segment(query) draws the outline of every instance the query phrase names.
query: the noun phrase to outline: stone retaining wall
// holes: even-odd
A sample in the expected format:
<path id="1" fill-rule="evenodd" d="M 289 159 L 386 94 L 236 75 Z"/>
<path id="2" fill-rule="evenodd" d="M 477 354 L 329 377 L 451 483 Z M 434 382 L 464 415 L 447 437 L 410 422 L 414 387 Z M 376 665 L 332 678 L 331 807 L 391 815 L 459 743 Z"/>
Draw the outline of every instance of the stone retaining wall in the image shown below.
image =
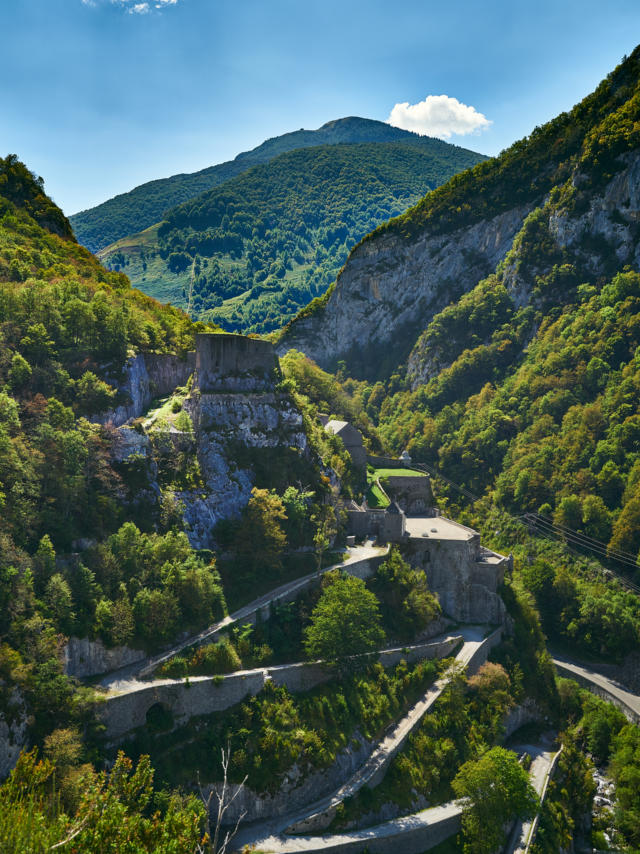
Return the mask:
<path id="1" fill-rule="evenodd" d="M 640 724 L 640 715 L 620 698 L 608 691 L 602 686 L 573 671 L 572 669 L 563 666 L 561 662 L 555 660 L 554 663 L 557 671 L 562 677 L 574 680 L 580 685 L 596 695 L 601 697 L 616 706 L 622 711 L 629 721 L 636 724 Z"/>
<path id="2" fill-rule="evenodd" d="M 134 663 L 144 661 L 146 654 L 144 650 L 134 649 L 126 646 L 106 647 L 100 639 L 92 640 L 85 638 L 70 637 L 63 650 L 64 658 L 64 670 L 67 675 L 79 678 L 84 678 L 106 673 Z"/>
<path id="3" fill-rule="evenodd" d="M 157 680 L 149 685 L 127 693 L 110 695 L 98 707 L 98 713 L 106 727 L 106 738 L 115 743 L 129 732 L 145 724 L 149 710 L 157 704 L 173 715 L 173 728 L 185 724 L 193 717 L 224 710 L 261 691 L 268 680 L 285 686 L 292 692 L 305 692 L 334 677 L 334 671 L 317 662 L 291 664 L 229 674 L 225 676 L 200 677 L 178 680 Z M 450 655 L 462 639 L 458 636 L 451 636 L 445 640 L 383 651 L 379 655 L 379 659 L 385 668 L 392 667 L 404 659 L 411 663 L 425 659 L 441 658 Z"/>

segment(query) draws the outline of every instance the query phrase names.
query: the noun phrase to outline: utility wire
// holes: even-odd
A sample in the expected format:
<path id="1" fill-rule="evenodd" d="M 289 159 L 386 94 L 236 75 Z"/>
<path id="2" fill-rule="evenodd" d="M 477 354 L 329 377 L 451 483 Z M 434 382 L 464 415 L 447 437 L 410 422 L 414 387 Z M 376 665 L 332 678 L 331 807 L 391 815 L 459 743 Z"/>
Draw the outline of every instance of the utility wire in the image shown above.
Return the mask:
<path id="1" fill-rule="evenodd" d="M 617 555 L 623 558 L 631 560 L 635 563 L 637 558 L 631 553 L 617 549 L 612 549 L 605 543 L 580 532 L 579 535 L 584 539 L 592 543 L 596 546 L 606 549 L 609 554 L 613 555 Z M 524 514 L 527 515 L 534 515 L 538 519 L 552 525 L 555 528 L 567 533 L 577 534 L 574 530 L 558 523 L 555 523 L 550 519 L 539 514 Z"/>
<path id="2" fill-rule="evenodd" d="M 605 546 L 598 545 L 583 535 L 566 528 L 560 528 L 551 523 L 543 517 L 539 517 L 534 514 L 525 514 L 524 517 L 528 523 L 537 526 L 541 526 L 552 531 L 559 536 L 565 537 L 566 539 L 595 552 L 609 558 L 613 558 L 620 563 L 638 570 L 638 565 L 636 561 L 633 557 L 622 557 L 618 555 L 612 555 Z"/>
<path id="3" fill-rule="evenodd" d="M 618 550 L 609 550 L 606 544 L 571 529 L 565 526 L 557 525 L 550 520 L 538 514 L 526 513 L 519 517 L 514 516 L 504 509 L 495 507 L 501 514 L 552 541 L 557 542 L 558 538 L 562 539 L 566 548 L 584 558 L 584 554 L 573 546 L 577 546 L 591 550 L 600 557 L 609 558 L 637 570 L 638 565 L 635 557 L 629 553 Z M 422 463 L 412 463 L 412 466 L 440 479 L 475 503 L 482 499 L 462 486 L 449 479 L 437 469 Z M 618 579 L 620 583 L 634 592 L 640 594 L 640 587 L 619 573 L 607 568 L 606 570 Z"/>

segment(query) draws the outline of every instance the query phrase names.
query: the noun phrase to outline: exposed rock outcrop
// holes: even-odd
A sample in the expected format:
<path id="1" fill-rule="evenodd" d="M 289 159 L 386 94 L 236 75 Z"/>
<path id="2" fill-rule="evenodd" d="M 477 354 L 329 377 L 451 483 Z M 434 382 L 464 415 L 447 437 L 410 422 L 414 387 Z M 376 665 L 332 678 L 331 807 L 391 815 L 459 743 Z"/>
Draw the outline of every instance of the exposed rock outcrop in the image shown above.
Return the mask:
<path id="1" fill-rule="evenodd" d="M 204 489 L 180 492 L 175 495 L 184 504 L 184 517 L 189 526 L 188 536 L 194 548 L 205 548 L 211 546 L 211 530 L 219 520 L 238 515 L 249 500 L 255 481 L 252 470 L 236 465 L 234 449 L 239 444 L 252 449 L 295 448 L 305 454 L 307 450 L 307 439 L 303 427 L 303 418 L 287 394 L 277 392 L 272 384 L 270 391 L 205 394 L 196 391 L 185 403 L 185 410 L 189 412 L 194 425 L 198 460 L 205 485 Z"/>
<path id="2" fill-rule="evenodd" d="M 14 767 L 21 750 L 27 745 L 27 731 L 28 721 L 26 708 L 23 697 L 18 688 L 12 688 L 6 697 L 1 697 L 7 689 L 0 679 L 0 696 L 3 700 L 3 707 L 0 713 L 0 780 L 4 779 Z"/>
<path id="3" fill-rule="evenodd" d="M 79 678 L 89 677 L 109 672 L 142 660 L 146 657 L 145 651 L 131 648 L 126 646 L 106 647 L 100 639 L 92 640 L 85 638 L 70 637 L 64 648 L 64 668 L 67 675 Z"/>
<path id="4" fill-rule="evenodd" d="M 120 376 L 105 377 L 112 385 L 118 389 L 119 395 L 125 401 L 113 409 L 96 415 L 91 418 L 92 422 L 104 424 L 109 423 L 117 427 L 132 419 L 140 417 L 148 408 L 154 398 L 171 394 L 176 387 L 185 384 L 195 368 L 195 352 L 189 352 L 183 357 L 172 354 L 138 354 L 128 359 Z"/>
<path id="5" fill-rule="evenodd" d="M 530 208 L 520 207 L 501 214 L 486 222 L 480 222 L 445 235 L 430 236 L 428 231 L 413 241 L 387 232 L 365 241 L 352 252 L 325 307 L 312 315 L 294 322 L 277 347 L 280 354 L 290 349 L 300 349 L 324 367 L 328 367 L 354 350 L 369 350 L 394 342 L 407 330 L 413 341 L 435 314 L 451 302 L 452 296 L 469 290 L 505 257 Z"/>
<path id="6" fill-rule="evenodd" d="M 161 482 L 181 505 L 190 541 L 194 548 L 209 548 L 212 544 L 212 530 L 219 520 L 237 516 L 248 502 L 255 482 L 251 453 L 259 450 L 269 453 L 269 449 L 295 450 L 306 457 L 308 448 L 302 417 L 289 394 L 278 389 L 281 373 L 275 352 L 270 342 L 229 334 L 199 334 L 196 338 L 196 352 L 181 360 L 176 357 L 138 356 L 128 362 L 123 388 L 129 395 L 132 404 L 101 416 L 101 420 L 121 425 L 112 447 L 112 459 L 119 464 L 142 463 L 144 487 L 139 476 L 130 498 L 133 503 L 147 502 L 152 508 L 162 496 Z M 190 394 L 178 396 L 178 408 L 188 415 L 187 424 L 178 429 L 173 422 L 155 412 L 145 421 L 132 426 L 123 423 L 145 412 L 152 395 L 169 395 L 195 371 Z M 182 458 L 185 465 L 193 463 L 197 458 L 198 484 L 185 490 L 183 482 L 171 489 L 162 479 L 160 469 Z"/>

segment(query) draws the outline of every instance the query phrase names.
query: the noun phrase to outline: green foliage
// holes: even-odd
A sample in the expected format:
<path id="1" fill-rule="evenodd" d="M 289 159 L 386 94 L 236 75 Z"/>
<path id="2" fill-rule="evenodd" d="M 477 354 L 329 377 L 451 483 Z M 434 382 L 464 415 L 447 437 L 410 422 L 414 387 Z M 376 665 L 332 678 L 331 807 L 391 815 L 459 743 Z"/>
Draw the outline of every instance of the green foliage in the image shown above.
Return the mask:
<path id="1" fill-rule="evenodd" d="M 149 232 L 118 242 L 103 253 L 107 263 L 120 265 L 123 259 L 133 281 L 147 292 L 183 305 L 182 288 L 190 291 L 193 317 L 214 319 L 228 330 L 263 333 L 278 329 L 312 299 L 324 292 L 346 260 L 350 248 L 370 229 L 403 210 L 456 171 L 478 162 L 479 156 L 464 150 L 436 143 L 432 139 L 399 132 L 402 141 L 320 146 L 289 151 L 165 212 L 154 241 Z"/>
<path id="2" fill-rule="evenodd" d="M 505 826 L 513 817 L 530 818 L 535 814 L 538 799 L 525 770 L 521 767 L 515 754 L 500 747 L 494 747 L 478 759 L 468 761 L 461 767 L 452 783 L 456 797 L 469 799 L 463 806 L 462 823 L 464 839 L 465 854 L 490 854 L 501 847 L 506 840 Z"/>
<path id="3" fill-rule="evenodd" d="M 367 739 L 379 738 L 385 727 L 404 713 L 428 687 L 441 669 L 440 662 L 424 661 L 410 667 L 403 661 L 394 670 L 385 671 L 379 663 L 358 674 L 348 674 L 308 692 L 292 694 L 284 688 L 269 683 L 259 695 L 224 713 L 205 717 L 170 735 L 151 739 L 143 732 L 131 746 L 133 753 L 153 749 L 158 777 L 169 784 L 191 784 L 198 772 L 203 780 L 219 779 L 219 764 L 216 760 L 221 746 L 231 745 L 230 780 L 239 783 L 248 774 L 247 786 L 257 792 L 276 792 L 284 776 L 294 765 L 305 774 L 330 765 L 338 753 L 351 744 L 356 734 Z M 181 762 L 175 762 L 176 748 L 180 751 Z"/>
<path id="4" fill-rule="evenodd" d="M 75 784 L 80 793 L 76 808 L 68 812 L 63 809 L 56 791 L 56 767 L 48 760 L 37 761 L 35 752 L 22 754 L 15 769 L 0 790 L 0 848 L 7 854 L 48 851 L 59 845 L 74 853 L 99 854 L 108 850 L 129 852 L 139 854 L 152 850 L 158 854 L 191 854 L 203 841 L 203 805 L 195 796 L 170 796 L 161 811 L 155 803 L 152 786 L 153 774 L 148 757 L 142 757 L 135 768 L 121 752 L 111 771 L 97 774 L 85 766 Z"/>
<path id="5" fill-rule="evenodd" d="M 400 141 L 416 144 L 433 158 L 435 168 L 451 164 L 450 168 L 463 168 L 480 160 L 482 156 L 431 138 L 425 139 L 378 121 L 350 117 L 326 123 L 316 131 L 300 130 L 269 139 L 251 151 L 240 154 L 234 160 L 206 168 L 195 173 L 178 175 L 149 182 L 93 208 L 73 215 L 70 219 L 79 241 L 95 252 L 124 236 L 148 227 L 160 220 L 166 210 L 223 183 L 260 163 L 265 163 L 285 152 L 319 145 L 374 142 L 378 143 Z"/>
<path id="6" fill-rule="evenodd" d="M 627 724 L 622 727 L 613 740 L 610 769 L 616 788 L 615 822 L 625 841 L 631 848 L 636 849 L 640 846 L 640 732 L 637 726 Z"/>
<path id="7" fill-rule="evenodd" d="M 398 549 L 394 547 L 386 561 L 379 566 L 370 586 L 380 602 L 384 627 L 389 636 L 401 640 L 411 640 L 442 613 L 437 599 L 429 590 L 424 572 L 412 569 L 407 562 L 403 560 Z"/>
<path id="8" fill-rule="evenodd" d="M 407 812 L 416 809 L 418 796 L 427 799 L 430 804 L 441 804 L 454 798 L 451 782 L 462 763 L 480 757 L 502 737 L 504 716 L 517 699 L 518 689 L 515 683 L 500 665 L 488 664 L 482 668 L 472 682 L 467 682 L 462 671 L 456 672 L 436 702 L 407 741 L 400 754 L 393 759 L 383 780 L 372 792 L 361 791 L 346 808 L 336 824 L 343 827 L 345 821 L 381 808 L 383 804 L 391 802 L 399 805 Z"/>
<path id="9" fill-rule="evenodd" d="M 305 632 L 305 649 L 308 657 L 312 659 L 321 658 L 344 669 L 356 664 L 351 658 L 377 649 L 385 638 L 380 622 L 379 606 L 375 595 L 367 589 L 362 580 L 350 575 L 344 575 L 329 579 L 326 575 L 326 582 L 321 596 L 311 615 L 311 621 Z"/>
<path id="10" fill-rule="evenodd" d="M 215 643 L 204 645 L 198 648 L 187 658 L 180 656 L 172 659 L 160 669 L 160 674 L 177 678 L 186 675 L 212 675 L 229 673 L 242 669 L 242 662 L 238 653 L 235 648 L 226 638 Z"/>
<path id="11" fill-rule="evenodd" d="M 215 562 L 193 553 L 185 533 L 172 531 L 165 534 L 144 534 L 133 523 L 127 522 L 103 543 L 89 550 L 85 559 L 94 584 L 94 596 L 105 595 L 95 606 L 94 630 L 109 644 L 129 642 L 135 637 L 148 646 L 156 646 L 172 637 L 178 627 L 200 628 L 222 617 L 226 611 L 225 600 Z"/>
<path id="12" fill-rule="evenodd" d="M 553 776 L 549 781 L 545 799 L 542 805 L 537 833 L 532 849 L 533 854 L 554 854 L 561 850 L 570 850 L 576 836 L 580 834 L 585 815 L 591 812 L 595 786 L 592 774 L 592 765 L 580 748 L 573 735 L 569 731 L 562 736 L 563 751 L 559 759 Z"/>

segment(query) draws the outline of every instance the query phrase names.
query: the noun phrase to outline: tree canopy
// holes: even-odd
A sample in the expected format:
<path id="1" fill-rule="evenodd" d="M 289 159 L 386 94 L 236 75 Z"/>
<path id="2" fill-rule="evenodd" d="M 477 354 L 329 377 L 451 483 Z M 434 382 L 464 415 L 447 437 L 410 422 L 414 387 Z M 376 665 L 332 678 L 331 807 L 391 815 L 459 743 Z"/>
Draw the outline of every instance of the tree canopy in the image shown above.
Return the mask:
<path id="1" fill-rule="evenodd" d="M 451 785 L 458 798 L 468 799 L 464 802 L 462 820 L 465 854 L 492 854 L 505 843 L 505 827 L 512 818 L 531 818 L 535 812 L 538 799 L 529 781 L 527 771 L 519 764 L 517 756 L 512 752 L 501 747 L 494 747 L 478 759 L 468 761 L 462 765 Z"/>
<path id="2" fill-rule="evenodd" d="M 351 657 L 374 651 L 384 639 L 378 602 L 375 595 L 367 589 L 362 580 L 349 575 L 328 579 L 317 604 L 313 610 L 310 623 L 305 632 L 305 649 L 309 658 L 314 659 L 319 658 L 347 668 Z"/>

